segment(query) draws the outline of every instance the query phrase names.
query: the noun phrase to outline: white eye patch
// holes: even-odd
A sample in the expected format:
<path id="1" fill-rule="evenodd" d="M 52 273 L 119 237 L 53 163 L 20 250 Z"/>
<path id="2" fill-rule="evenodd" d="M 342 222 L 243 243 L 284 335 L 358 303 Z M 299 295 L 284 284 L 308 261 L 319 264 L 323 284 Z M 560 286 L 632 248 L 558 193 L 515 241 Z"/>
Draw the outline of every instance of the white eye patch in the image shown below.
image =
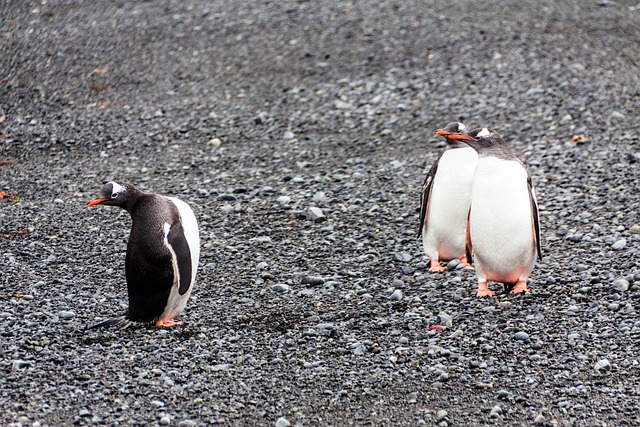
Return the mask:
<path id="1" fill-rule="evenodd" d="M 126 188 L 123 186 L 115 182 L 110 182 L 113 188 L 111 197 L 113 198 L 117 196 L 118 194 L 123 193 L 126 191 Z"/>
<path id="2" fill-rule="evenodd" d="M 490 136 L 490 132 L 487 128 L 483 128 L 477 135 L 479 137 L 486 137 Z"/>
<path id="3" fill-rule="evenodd" d="M 458 130 L 461 132 L 466 132 L 468 130 L 467 126 L 466 126 L 462 123 L 458 122 Z"/>

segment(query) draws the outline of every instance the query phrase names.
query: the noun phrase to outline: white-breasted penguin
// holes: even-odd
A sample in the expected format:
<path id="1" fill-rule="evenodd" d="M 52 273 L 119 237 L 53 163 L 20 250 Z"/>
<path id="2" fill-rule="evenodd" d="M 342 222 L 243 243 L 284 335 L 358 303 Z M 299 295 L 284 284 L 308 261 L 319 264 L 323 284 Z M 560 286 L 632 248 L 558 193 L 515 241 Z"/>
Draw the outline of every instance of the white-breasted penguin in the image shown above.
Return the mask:
<path id="1" fill-rule="evenodd" d="M 439 272 L 447 269 L 440 264 L 441 259 L 447 261 L 458 258 L 463 265 L 468 265 L 472 261 L 466 257 L 466 230 L 469 210 L 471 202 L 471 193 L 472 183 L 478 156 L 476 151 L 463 142 L 451 138 L 451 136 L 468 130 L 464 124 L 457 122 L 451 122 L 443 129 L 435 130 L 436 134 L 445 137 L 447 145 L 445 149 L 431 167 L 422 186 L 420 216 L 420 228 L 418 237 L 422 236 L 424 251 L 430 259 L 430 271 Z"/>
<path id="2" fill-rule="evenodd" d="M 540 227 L 537 201 L 530 173 L 521 161 L 515 156 L 502 137 L 496 132 L 487 128 L 478 128 L 463 134 L 451 135 L 450 138 L 465 142 L 477 151 L 479 156 L 473 182 L 468 232 L 470 245 L 468 249 L 472 251 L 478 282 L 477 297 L 492 296 L 496 293 L 488 289 L 488 280 L 514 285 L 510 293 L 514 294 L 527 292 L 527 280 L 533 269 L 537 255 L 541 261 Z"/>
<path id="3" fill-rule="evenodd" d="M 130 322 L 154 323 L 158 326 L 168 327 L 182 323 L 172 319 L 182 313 L 192 290 L 196 275 L 200 251 L 198 223 L 192 209 L 184 202 L 175 198 L 140 191 L 130 184 L 118 181 L 112 181 L 104 185 L 99 192 L 99 197 L 88 203 L 88 206 L 101 205 L 117 206 L 126 210 L 132 218 L 132 226 L 128 243 L 125 261 L 125 270 L 128 292 L 129 307 L 124 315 L 91 326 L 91 328 L 114 324 L 127 326 Z"/>

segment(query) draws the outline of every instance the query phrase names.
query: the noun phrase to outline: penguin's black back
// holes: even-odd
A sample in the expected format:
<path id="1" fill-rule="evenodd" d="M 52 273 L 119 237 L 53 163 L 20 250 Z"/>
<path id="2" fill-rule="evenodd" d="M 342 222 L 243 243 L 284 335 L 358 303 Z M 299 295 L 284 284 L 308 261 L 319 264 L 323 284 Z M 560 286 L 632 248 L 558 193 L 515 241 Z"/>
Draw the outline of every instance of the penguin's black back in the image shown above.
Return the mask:
<path id="1" fill-rule="evenodd" d="M 127 319 L 136 322 L 151 322 L 157 320 L 165 310 L 174 280 L 173 260 L 171 252 L 165 243 L 165 224 L 169 224 L 173 228 L 178 225 L 181 229 L 179 211 L 175 205 L 165 197 L 152 194 L 142 194 L 129 211 L 132 217 L 132 227 L 127 249 L 125 265 L 129 302 L 129 308 L 127 312 Z"/>

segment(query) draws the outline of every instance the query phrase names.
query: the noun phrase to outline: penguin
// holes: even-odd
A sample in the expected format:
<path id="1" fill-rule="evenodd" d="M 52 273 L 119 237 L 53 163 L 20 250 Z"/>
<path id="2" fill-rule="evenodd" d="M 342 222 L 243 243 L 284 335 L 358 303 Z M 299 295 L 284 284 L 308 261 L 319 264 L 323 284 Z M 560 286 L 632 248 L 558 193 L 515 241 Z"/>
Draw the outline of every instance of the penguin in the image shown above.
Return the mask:
<path id="1" fill-rule="evenodd" d="M 523 163 L 515 156 L 502 137 L 496 132 L 485 127 L 472 130 L 467 133 L 450 135 L 450 138 L 464 142 L 477 151 L 479 156 L 473 180 L 472 197 L 467 230 L 469 243 L 468 251 L 472 252 L 478 283 L 477 297 L 492 296 L 496 293 L 488 289 L 488 280 L 513 285 L 510 294 L 527 293 L 527 280 L 533 270 L 536 258 L 542 260 L 539 214 L 536 196 L 530 173 Z"/>
<path id="2" fill-rule="evenodd" d="M 200 251 L 198 223 L 192 209 L 184 202 L 175 198 L 140 191 L 131 184 L 119 181 L 110 181 L 102 187 L 97 198 L 88 203 L 88 206 L 102 205 L 117 206 L 126 210 L 132 218 L 132 226 L 126 252 L 125 267 L 129 305 L 124 315 L 93 325 L 89 329 L 110 325 L 127 326 L 132 322 L 153 323 L 159 327 L 168 327 L 181 324 L 173 319 L 184 311 L 195 281 Z"/>
<path id="3" fill-rule="evenodd" d="M 478 160 L 478 155 L 475 150 L 463 142 L 451 138 L 451 136 L 469 130 L 464 124 L 457 122 L 451 122 L 443 129 L 436 130 L 435 134 L 445 137 L 447 145 L 445 149 L 429 170 L 422 186 L 421 196 L 420 221 L 418 237 L 422 237 L 424 251 L 430 259 L 430 271 L 439 273 L 447 269 L 439 263 L 443 260 L 460 259 L 461 263 L 466 266 L 470 265 L 471 260 L 466 255 L 466 229 L 469 209 L 471 202 L 471 188 L 476 165 Z"/>

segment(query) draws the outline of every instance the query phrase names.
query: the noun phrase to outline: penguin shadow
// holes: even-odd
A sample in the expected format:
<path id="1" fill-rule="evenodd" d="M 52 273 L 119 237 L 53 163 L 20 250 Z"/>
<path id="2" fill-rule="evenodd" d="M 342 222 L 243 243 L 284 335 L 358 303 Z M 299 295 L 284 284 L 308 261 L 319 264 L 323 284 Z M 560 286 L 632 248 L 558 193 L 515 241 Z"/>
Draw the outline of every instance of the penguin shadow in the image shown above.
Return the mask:
<path id="1" fill-rule="evenodd" d="M 189 326 L 185 325 L 179 328 L 165 329 L 161 329 L 150 323 L 137 323 L 131 322 L 127 325 L 112 329 L 99 329 L 97 330 L 86 327 L 75 331 L 75 335 L 79 338 L 79 341 L 86 345 L 103 344 L 107 344 L 115 341 L 119 341 L 126 336 L 131 336 L 139 332 L 149 333 L 150 332 L 162 333 L 164 334 L 169 333 L 172 339 L 176 339 L 180 341 L 193 339 L 200 331 L 196 330 Z"/>

